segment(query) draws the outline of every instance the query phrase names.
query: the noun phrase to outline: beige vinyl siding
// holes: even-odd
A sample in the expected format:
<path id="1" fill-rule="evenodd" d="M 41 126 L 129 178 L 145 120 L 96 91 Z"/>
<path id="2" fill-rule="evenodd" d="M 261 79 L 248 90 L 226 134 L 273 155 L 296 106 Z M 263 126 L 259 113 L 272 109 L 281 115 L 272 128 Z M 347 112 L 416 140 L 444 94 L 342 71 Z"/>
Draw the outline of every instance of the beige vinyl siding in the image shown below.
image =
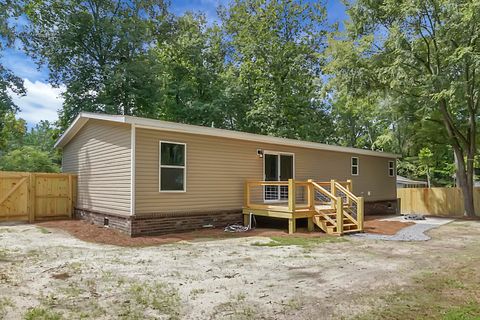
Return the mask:
<path id="1" fill-rule="evenodd" d="M 136 178 L 135 182 L 136 194 L 136 215 L 149 213 L 198 212 L 239 209 L 243 206 L 243 184 L 246 179 L 263 180 L 263 159 L 257 156 L 257 149 L 295 153 L 295 178 L 302 180 L 311 179 L 327 181 L 333 178 L 341 180 L 352 179 L 354 186 L 354 192 L 365 197 L 366 201 L 387 200 L 396 199 L 395 177 L 388 177 L 388 158 L 369 156 L 261 143 L 224 138 L 147 129 L 136 128 Z M 186 179 L 186 192 L 174 193 L 159 193 L 159 142 L 162 140 L 187 144 Z M 351 156 L 359 157 L 359 176 L 351 176 Z"/>
<path id="2" fill-rule="evenodd" d="M 77 208 L 100 212 L 111 213 L 125 215 L 130 215 L 131 165 L 131 133 L 129 125 L 119 124 L 96 120 L 89 120 L 63 149 L 63 160 L 62 167 L 63 171 L 78 174 L 78 191 Z"/>

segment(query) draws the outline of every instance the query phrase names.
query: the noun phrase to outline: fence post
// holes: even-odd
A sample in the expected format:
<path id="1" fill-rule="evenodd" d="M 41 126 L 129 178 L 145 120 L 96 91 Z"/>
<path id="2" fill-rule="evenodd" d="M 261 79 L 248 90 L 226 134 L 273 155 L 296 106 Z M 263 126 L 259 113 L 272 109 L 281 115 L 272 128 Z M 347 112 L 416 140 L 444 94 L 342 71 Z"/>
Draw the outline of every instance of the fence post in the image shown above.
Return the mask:
<path id="1" fill-rule="evenodd" d="M 361 231 L 363 231 L 364 218 L 364 198 L 362 197 L 358 197 L 357 210 L 357 217 L 358 229 Z"/>
<path id="2" fill-rule="evenodd" d="M 69 174 L 68 177 L 68 186 L 69 192 L 68 190 L 69 200 L 68 208 L 69 210 L 69 218 L 71 219 L 73 215 L 73 179 L 71 174 Z"/>
<path id="3" fill-rule="evenodd" d="M 28 202 L 29 202 L 28 206 L 29 210 L 29 223 L 33 223 L 35 221 L 35 217 L 36 203 L 35 204 L 36 196 L 36 180 L 35 173 L 29 173 L 28 187 L 29 193 Z"/>
<path id="4" fill-rule="evenodd" d="M 337 232 L 340 235 L 344 234 L 343 233 L 343 202 L 341 197 L 337 197 L 336 210 L 336 214 Z"/>

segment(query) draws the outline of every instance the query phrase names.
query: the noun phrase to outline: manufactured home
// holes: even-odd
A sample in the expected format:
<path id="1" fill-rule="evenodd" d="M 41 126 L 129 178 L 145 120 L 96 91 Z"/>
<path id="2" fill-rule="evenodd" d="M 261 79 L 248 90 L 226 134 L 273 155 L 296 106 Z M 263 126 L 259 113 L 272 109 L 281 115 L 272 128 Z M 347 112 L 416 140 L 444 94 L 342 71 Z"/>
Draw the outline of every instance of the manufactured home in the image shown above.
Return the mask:
<path id="1" fill-rule="evenodd" d="M 351 230 L 361 230 L 362 213 L 397 213 L 395 154 L 378 152 L 227 130 L 127 116 L 81 113 L 55 144 L 63 150 L 62 172 L 77 174 L 78 179 L 75 215 L 101 225 L 107 225 L 132 235 L 171 233 L 210 226 L 218 227 L 243 220 L 247 222 L 250 214 L 289 219 L 289 232 L 294 232 L 296 219 L 307 218 L 309 230 L 316 224 L 325 231 L 341 233 Z"/>

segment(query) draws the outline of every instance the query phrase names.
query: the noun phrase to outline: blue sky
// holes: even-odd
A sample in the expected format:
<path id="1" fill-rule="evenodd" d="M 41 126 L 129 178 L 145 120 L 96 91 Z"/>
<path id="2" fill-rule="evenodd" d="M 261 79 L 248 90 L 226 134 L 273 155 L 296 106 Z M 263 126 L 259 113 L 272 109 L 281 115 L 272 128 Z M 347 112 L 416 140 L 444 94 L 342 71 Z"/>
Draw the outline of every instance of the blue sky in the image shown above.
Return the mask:
<path id="1" fill-rule="evenodd" d="M 27 90 L 27 95 L 23 97 L 19 97 L 12 94 L 12 98 L 21 109 L 19 116 L 26 120 L 30 127 L 42 120 L 56 121 L 57 117 L 57 112 L 61 108 L 63 99 L 60 96 L 64 89 L 63 87 L 57 88 L 53 88 L 48 82 L 48 69 L 45 67 L 39 67 L 27 56 L 21 51 L 14 49 L 7 49 L 3 54 L 1 61 L 8 68 L 12 70 L 15 74 L 23 79 Z M 217 10 L 218 6 L 227 4 L 229 0 L 172 0 L 170 9 L 175 14 L 180 15 L 187 11 L 202 11 L 210 22 L 218 21 Z M 340 0 L 331 0 L 326 2 L 329 23 L 341 22 L 346 19 L 345 7 Z"/>

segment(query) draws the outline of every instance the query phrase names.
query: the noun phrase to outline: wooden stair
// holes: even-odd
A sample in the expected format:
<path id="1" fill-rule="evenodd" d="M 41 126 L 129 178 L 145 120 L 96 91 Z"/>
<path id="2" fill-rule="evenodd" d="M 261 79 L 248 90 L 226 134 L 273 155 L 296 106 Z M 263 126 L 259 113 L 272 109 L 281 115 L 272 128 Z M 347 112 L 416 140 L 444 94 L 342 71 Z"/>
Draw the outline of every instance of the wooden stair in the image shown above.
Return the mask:
<path id="1" fill-rule="evenodd" d="M 316 191 L 329 198 L 331 202 L 331 206 L 326 208 L 322 206 L 315 207 L 315 213 L 312 219 L 314 223 L 322 230 L 328 234 L 339 235 L 348 233 L 363 232 L 363 198 L 357 197 L 350 191 L 332 179 L 331 185 L 329 190 L 313 182 L 313 184 Z"/>

